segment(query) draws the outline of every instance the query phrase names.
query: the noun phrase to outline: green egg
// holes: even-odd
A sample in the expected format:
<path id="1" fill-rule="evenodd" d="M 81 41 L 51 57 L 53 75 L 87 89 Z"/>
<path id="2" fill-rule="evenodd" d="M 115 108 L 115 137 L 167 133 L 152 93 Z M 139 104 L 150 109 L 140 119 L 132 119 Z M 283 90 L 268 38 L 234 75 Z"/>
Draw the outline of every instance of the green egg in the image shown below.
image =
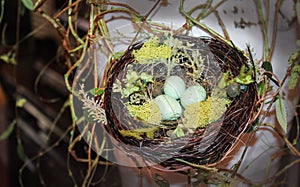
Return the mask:
<path id="1" fill-rule="evenodd" d="M 182 95 L 185 90 L 185 84 L 183 80 L 183 79 L 178 76 L 171 76 L 167 78 L 164 85 L 164 93 L 169 96 L 175 99 L 179 99 L 181 95 Z"/>
<path id="2" fill-rule="evenodd" d="M 206 91 L 202 86 L 198 85 L 194 85 L 186 89 L 185 91 L 182 95 L 180 99 L 181 101 L 181 103 L 184 108 L 188 105 L 194 103 L 202 101 L 206 99 Z"/>
<path id="3" fill-rule="evenodd" d="M 175 99 L 169 96 L 164 94 L 165 95 L 160 95 L 154 99 L 155 103 L 157 104 L 162 115 L 163 120 L 174 120 L 178 119 L 181 115 L 182 113 L 182 109 L 178 101 Z"/>

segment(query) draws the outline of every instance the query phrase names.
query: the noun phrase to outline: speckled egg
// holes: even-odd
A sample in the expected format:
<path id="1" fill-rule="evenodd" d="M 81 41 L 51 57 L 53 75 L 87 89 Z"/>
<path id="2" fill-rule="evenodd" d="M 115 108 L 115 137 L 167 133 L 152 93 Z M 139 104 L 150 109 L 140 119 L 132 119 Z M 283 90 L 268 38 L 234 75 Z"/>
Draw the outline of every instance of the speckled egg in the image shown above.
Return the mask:
<path id="1" fill-rule="evenodd" d="M 181 95 L 182 95 L 185 90 L 185 84 L 183 80 L 183 79 L 178 76 L 171 76 L 167 78 L 164 85 L 164 93 L 169 96 L 175 99 L 179 99 Z"/>
<path id="2" fill-rule="evenodd" d="M 202 86 L 198 85 L 194 85 L 186 89 L 185 91 L 180 98 L 182 106 L 185 108 L 187 105 L 198 102 L 202 101 L 206 99 L 206 91 Z"/>
<path id="3" fill-rule="evenodd" d="M 162 119 L 165 120 L 174 120 L 178 119 L 181 115 L 182 113 L 182 109 L 179 103 L 176 99 L 173 98 L 168 95 L 162 94 L 164 95 L 160 95 L 154 99 L 155 103 L 157 104 L 162 115 Z"/>

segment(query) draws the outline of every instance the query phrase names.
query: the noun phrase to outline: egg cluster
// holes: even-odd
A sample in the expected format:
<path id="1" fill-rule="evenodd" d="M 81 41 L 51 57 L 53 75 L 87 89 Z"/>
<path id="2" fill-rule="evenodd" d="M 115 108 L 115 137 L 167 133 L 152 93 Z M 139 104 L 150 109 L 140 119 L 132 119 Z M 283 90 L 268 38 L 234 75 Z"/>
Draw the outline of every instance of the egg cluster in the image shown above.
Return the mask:
<path id="1" fill-rule="evenodd" d="M 206 100 L 206 90 L 200 85 L 194 85 L 187 88 L 185 83 L 181 77 L 177 76 L 168 76 L 164 84 L 163 91 L 164 89 L 164 94 L 157 96 L 154 100 L 158 107 L 162 115 L 162 119 L 165 120 L 174 120 L 178 119 L 181 115 L 184 107 L 185 109 L 188 105 L 202 101 Z"/>

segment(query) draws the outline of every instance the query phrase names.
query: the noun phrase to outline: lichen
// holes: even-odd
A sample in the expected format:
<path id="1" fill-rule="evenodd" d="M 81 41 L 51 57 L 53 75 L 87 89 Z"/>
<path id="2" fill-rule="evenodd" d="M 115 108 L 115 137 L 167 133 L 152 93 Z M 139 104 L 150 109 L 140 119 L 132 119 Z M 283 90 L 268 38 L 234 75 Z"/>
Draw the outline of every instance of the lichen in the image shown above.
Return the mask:
<path id="1" fill-rule="evenodd" d="M 174 65 L 182 63 L 183 66 L 188 69 L 187 75 L 191 77 L 194 81 L 195 80 L 199 79 L 202 73 L 204 66 L 204 62 L 209 59 L 207 59 L 203 57 L 198 48 L 193 48 L 194 44 L 192 44 L 188 42 L 183 43 L 183 42 L 176 38 L 175 38 L 171 35 L 172 36 L 168 36 L 164 43 L 172 48 L 173 53 L 172 60 Z M 184 61 L 182 60 L 185 59 Z"/>
<path id="2" fill-rule="evenodd" d="M 126 77 L 121 81 L 117 79 L 113 85 L 113 92 L 119 92 L 122 94 L 122 98 L 130 96 L 132 93 L 140 91 L 144 92 L 148 83 L 153 83 L 153 76 L 146 73 L 144 72 L 140 74 L 142 75 L 138 75 L 137 72 L 133 71 L 130 69 L 126 75 Z M 125 83 L 125 87 L 123 89 L 122 84 L 123 83 Z"/>
<path id="3" fill-rule="evenodd" d="M 189 105 L 185 108 L 183 120 L 183 124 L 186 128 L 190 128 L 194 129 L 199 127 L 202 128 L 209 124 L 210 123 L 215 121 L 222 117 L 222 115 L 226 112 L 227 108 L 227 106 L 232 102 L 229 100 L 224 98 L 220 98 L 212 96 L 213 97 L 208 97 L 207 100 L 200 102 L 194 103 Z"/>
<path id="4" fill-rule="evenodd" d="M 140 105 L 135 105 L 127 103 L 127 109 L 128 109 L 131 116 L 138 120 L 144 121 L 150 124 L 158 124 L 161 122 L 162 118 L 160 111 L 157 105 L 154 101 L 150 100 L 149 100 Z"/>
<path id="5" fill-rule="evenodd" d="M 184 65 L 185 66 L 190 69 L 191 69 L 191 72 L 187 72 L 188 75 L 195 80 L 199 79 L 201 76 L 204 66 L 204 58 L 198 50 L 192 50 L 192 56 L 185 55 L 188 56 L 189 62 L 185 62 Z M 187 55 L 187 52 L 186 53 Z"/>
<path id="6" fill-rule="evenodd" d="M 154 139 L 155 133 L 156 132 L 159 130 L 159 127 L 152 127 L 150 128 L 145 128 L 130 130 L 122 130 L 118 131 L 120 132 L 122 136 L 127 137 L 132 137 L 138 140 L 140 140 L 143 138 L 140 136 L 144 135 L 148 138 L 152 140 Z"/>
<path id="7" fill-rule="evenodd" d="M 159 38 L 157 37 L 153 37 L 148 40 L 149 41 L 144 42 L 143 46 L 139 49 L 138 50 L 134 50 L 133 53 L 134 57 L 137 61 L 138 62 L 142 64 L 154 62 L 154 60 L 166 59 L 171 57 L 172 53 L 172 50 L 170 46 L 164 44 L 160 44 Z"/>
<path id="8" fill-rule="evenodd" d="M 118 132 L 120 132 L 122 136 L 127 137 L 132 137 L 138 140 L 141 140 L 142 139 L 141 135 L 145 133 L 141 132 L 137 132 L 133 130 L 121 130 Z"/>

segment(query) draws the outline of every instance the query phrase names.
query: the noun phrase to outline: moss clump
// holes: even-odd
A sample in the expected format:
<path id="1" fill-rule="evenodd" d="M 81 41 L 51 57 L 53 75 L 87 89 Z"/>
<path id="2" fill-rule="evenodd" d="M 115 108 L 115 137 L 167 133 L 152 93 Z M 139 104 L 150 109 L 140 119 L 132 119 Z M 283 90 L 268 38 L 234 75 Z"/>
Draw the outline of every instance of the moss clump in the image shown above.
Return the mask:
<path id="1" fill-rule="evenodd" d="M 144 135 L 148 138 L 152 140 L 154 139 L 154 136 L 155 132 L 159 130 L 159 127 L 153 127 L 151 128 L 144 128 L 132 130 L 122 130 L 118 131 L 120 132 L 122 136 L 127 137 L 132 137 L 138 140 L 140 140 L 143 138 L 140 136 Z"/>
<path id="2" fill-rule="evenodd" d="M 120 132 L 122 136 L 126 137 L 130 137 L 134 138 L 138 140 L 141 140 L 142 139 L 141 135 L 145 133 L 141 132 L 137 132 L 133 130 L 122 130 L 118 131 Z"/>
<path id="3" fill-rule="evenodd" d="M 192 128 L 194 129 L 199 127 L 202 128 L 209 124 L 210 123 L 219 119 L 225 113 L 227 109 L 227 105 L 230 104 L 231 101 L 227 99 L 215 97 L 214 96 L 212 97 L 208 97 L 207 100 L 200 102 L 194 103 L 189 105 L 185 108 L 183 120 L 183 125 L 188 128 Z"/>
<path id="4" fill-rule="evenodd" d="M 127 104 L 127 107 L 131 116 L 138 120 L 144 121 L 151 124 L 158 124 L 161 122 L 162 118 L 160 111 L 157 105 L 154 101 L 150 100 L 148 100 L 141 105 L 137 105 Z"/>
<path id="5" fill-rule="evenodd" d="M 158 37 L 154 37 L 152 38 L 151 38 L 143 44 L 143 46 L 138 50 L 134 50 L 133 53 L 134 56 L 137 61 L 142 64 L 152 62 L 154 62 L 154 60 L 165 59 L 170 58 L 172 54 L 172 49 L 168 45 L 160 44 L 159 38 Z"/>

